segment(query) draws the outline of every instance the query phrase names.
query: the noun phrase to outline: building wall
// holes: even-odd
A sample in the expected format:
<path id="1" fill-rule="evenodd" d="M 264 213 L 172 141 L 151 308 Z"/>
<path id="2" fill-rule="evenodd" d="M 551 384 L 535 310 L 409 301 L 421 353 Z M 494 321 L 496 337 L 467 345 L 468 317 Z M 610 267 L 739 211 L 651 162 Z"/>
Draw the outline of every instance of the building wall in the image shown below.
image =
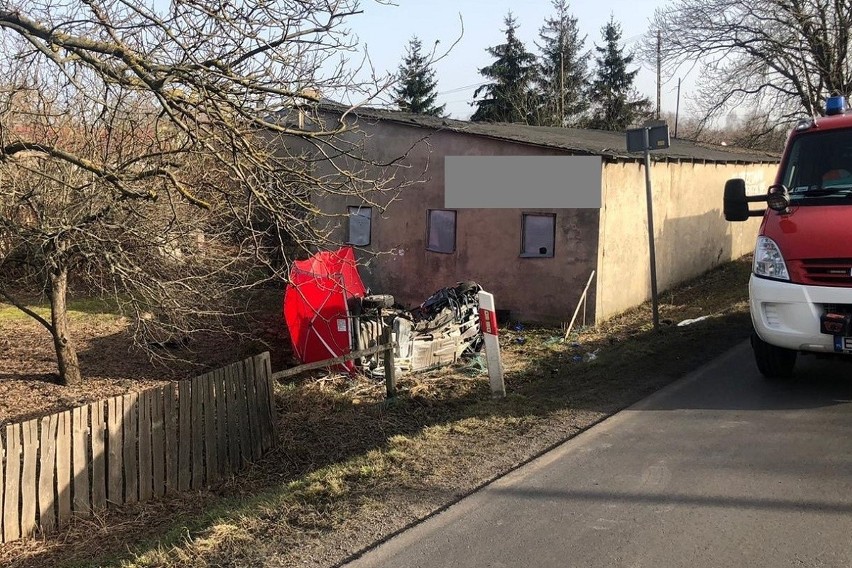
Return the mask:
<path id="1" fill-rule="evenodd" d="M 475 280 L 495 295 L 496 308 L 510 310 L 512 319 L 558 323 L 570 319 L 580 294 L 598 258 L 598 209 L 537 209 L 533 210 L 501 209 L 461 209 L 457 211 L 456 252 L 445 254 L 427 250 L 427 209 L 444 209 L 444 156 L 481 155 L 563 155 L 560 151 L 481 137 L 409 127 L 385 121 L 377 124 L 362 120 L 359 127 L 367 136 L 364 141 L 368 154 L 378 161 L 390 161 L 407 149 L 412 148 L 404 162 L 408 169 L 396 173 L 423 182 L 405 189 L 380 218 L 374 208 L 370 246 L 355 254 L 366 264 L 359 271 L 373 292 L 393 294 L 404 305 L 416 306 L 436 290 L 460 281 Z M 521 258 L 521 226 L 524 213 L 556 213 L 556 233 L 553 258 Z M 326 195 L 320 202 L 324 210 L 342 212 L 350 205 L 359 205 L 339 196 Z M 594 296 L 590 296 L 588 307 L 588 318 L 594 318 Z M 345 241 L 346 225 L 342 223 L 334 233 Z M 600 187 L 589 187 L 589 192 L 600 192 Z"/>
<path id="2" fill-rule="evenodd" d="M 513 319 L 554 323 L 569 321 L 592 269 L 598 273 L 589 293 L 587 318 L 599 322 L 650 299 L 644 168 L 639 160 L 604 162 L 600 188 L 588 188 L 602 193 L 602 209 L 550 209 L 525 211 L 556 214 L 557 224 L 554 258 L 520 258 L 522 209 L 458 209 L 456 250 L 448 255 L 426 250 L 428 209 L 443 209 L 444 156 L 563 155 L 563 151 L 455 132 L 426 129 L 391 122 L 360 119 L 354 139 L 375 162 L 396 163 L 396 169 L 385 172 L 416 183 L 405 188 L 381 216 L 374 207 L 370 245 L 357 252 L 364 281 L 374 293 L 390 293 L 409 308 L 417 305 L 438 288 L 473 279 L 495 294 L 498 309 L 510 310 Z M 751 193 L 762 193 L 775 177 L 775 164 L 732 164 L 683 161 L 652 163 L 658 288 L 661 292 L 727 261 L 752 252 L 760 218 L 743 223 L 726 223 L 722 211 L 723 187 L 728 178 L 745 177 Z M 317 201 L 321 209 L 339 216 L 334 234 L 341 243 L 346 239 L 345 214 L 347 206 L 360 204 L 340 196 L 326 195 Z"/>
<path id="3" fill-rule="evenodd" d="M 768 164 L 724 164 L 681 162 L 652 163 L 651 171 L 655 233 L 655 244 L 658 290 L 662 291 L 704 272 L 717 265 L 752 252 L 760 222 L 758 217 L 743 223 L 726 222 L 722 211 L 724 183 L 730 178 L 743 177 L 752 185 L 750 192 L 762 192 L 772 183 L 777 165 Z M 603 206 L 601 210 L 596 305 L 597 320 L 601 321 L 650 299 L 650 277 L 644 168 L 640 162 L 604 163 L 603 180 Z"/>

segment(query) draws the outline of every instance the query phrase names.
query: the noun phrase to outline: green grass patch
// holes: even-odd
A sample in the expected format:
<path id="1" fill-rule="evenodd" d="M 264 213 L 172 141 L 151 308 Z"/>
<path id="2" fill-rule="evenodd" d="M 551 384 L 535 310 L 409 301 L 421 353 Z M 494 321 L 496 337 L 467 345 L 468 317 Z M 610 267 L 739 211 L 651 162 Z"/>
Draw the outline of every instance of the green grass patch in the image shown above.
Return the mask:
<path id="1" fill-rule="evenodd" d="M 98 298 L 75 298 L 68 301 L 68 314 L 70 318 L 75 319 L 110 317 L 118 317 L 118 309 L 114 301 Z M 0 302 L 0 321 L 20 321 L 30 319 L 32 317 L 13 305 Z M 27 303 L 26 307 L 49 321 L 51 316 L 50 304 L 47 300 L 35 303 Z"/>

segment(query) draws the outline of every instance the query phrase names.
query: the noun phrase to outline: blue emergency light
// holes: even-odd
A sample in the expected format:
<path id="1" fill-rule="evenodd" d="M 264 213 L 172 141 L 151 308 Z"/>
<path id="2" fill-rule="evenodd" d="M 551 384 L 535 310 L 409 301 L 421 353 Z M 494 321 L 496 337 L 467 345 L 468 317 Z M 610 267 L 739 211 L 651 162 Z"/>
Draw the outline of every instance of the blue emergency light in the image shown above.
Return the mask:
<path id="1" fill-rule="evenodd" d="M 844 96 L 832 96 L 827 99 L 825 114 L 828 116 L 840 114 L 843 114 L 848 108 L 846 100 Z"/>

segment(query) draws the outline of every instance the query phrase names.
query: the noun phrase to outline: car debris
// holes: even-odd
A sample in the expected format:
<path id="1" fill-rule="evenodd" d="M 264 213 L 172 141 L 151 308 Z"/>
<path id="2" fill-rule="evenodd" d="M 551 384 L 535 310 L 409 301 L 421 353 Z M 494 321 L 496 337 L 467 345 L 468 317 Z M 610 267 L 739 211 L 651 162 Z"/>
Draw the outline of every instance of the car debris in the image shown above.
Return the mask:
<path id="1" fill-rule="evenodd" d="M 463 282 L 438 290 L 417 307 L 409 310 L 396 303 L 392 294 L 369 294 L 358 274 L 352 247 L 344 247 L 336 251 L 325 251 L 293 264 L 284 300 L 284 313 L 295 355 L 303 363 L 316 362 L 379 346 L 387 329 L 395 345 L 394 354 L 395 367 L 404 372 L 418 371 L 453 363 L 465 356 L 479 352 L 485 342 L 480 328 L 478 294 L 483 288 L 474 281 Z M 347 363 L 343 368 L 351 373 L 358 369 L 374 374 L 383 373 L 383 356 L 378 352 Z"/>

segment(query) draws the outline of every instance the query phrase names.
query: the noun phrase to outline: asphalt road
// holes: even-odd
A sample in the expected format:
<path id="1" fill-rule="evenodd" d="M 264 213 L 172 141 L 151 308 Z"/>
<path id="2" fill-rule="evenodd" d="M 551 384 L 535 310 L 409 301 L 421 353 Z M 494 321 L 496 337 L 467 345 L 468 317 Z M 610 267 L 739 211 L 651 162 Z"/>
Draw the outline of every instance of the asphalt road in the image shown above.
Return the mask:
<path id="1" fill-rule="evenodd" d="M 778 384 L 762 380 L 752 362 L 750 348 L 744 343 L 702 369 L 607 420 L 435 516 L 370 551 L 347 566 L 412 568 L 487 567 L 750 567 L 852 567 L 852 363 L 801 358 L 794 382 Z"/>

